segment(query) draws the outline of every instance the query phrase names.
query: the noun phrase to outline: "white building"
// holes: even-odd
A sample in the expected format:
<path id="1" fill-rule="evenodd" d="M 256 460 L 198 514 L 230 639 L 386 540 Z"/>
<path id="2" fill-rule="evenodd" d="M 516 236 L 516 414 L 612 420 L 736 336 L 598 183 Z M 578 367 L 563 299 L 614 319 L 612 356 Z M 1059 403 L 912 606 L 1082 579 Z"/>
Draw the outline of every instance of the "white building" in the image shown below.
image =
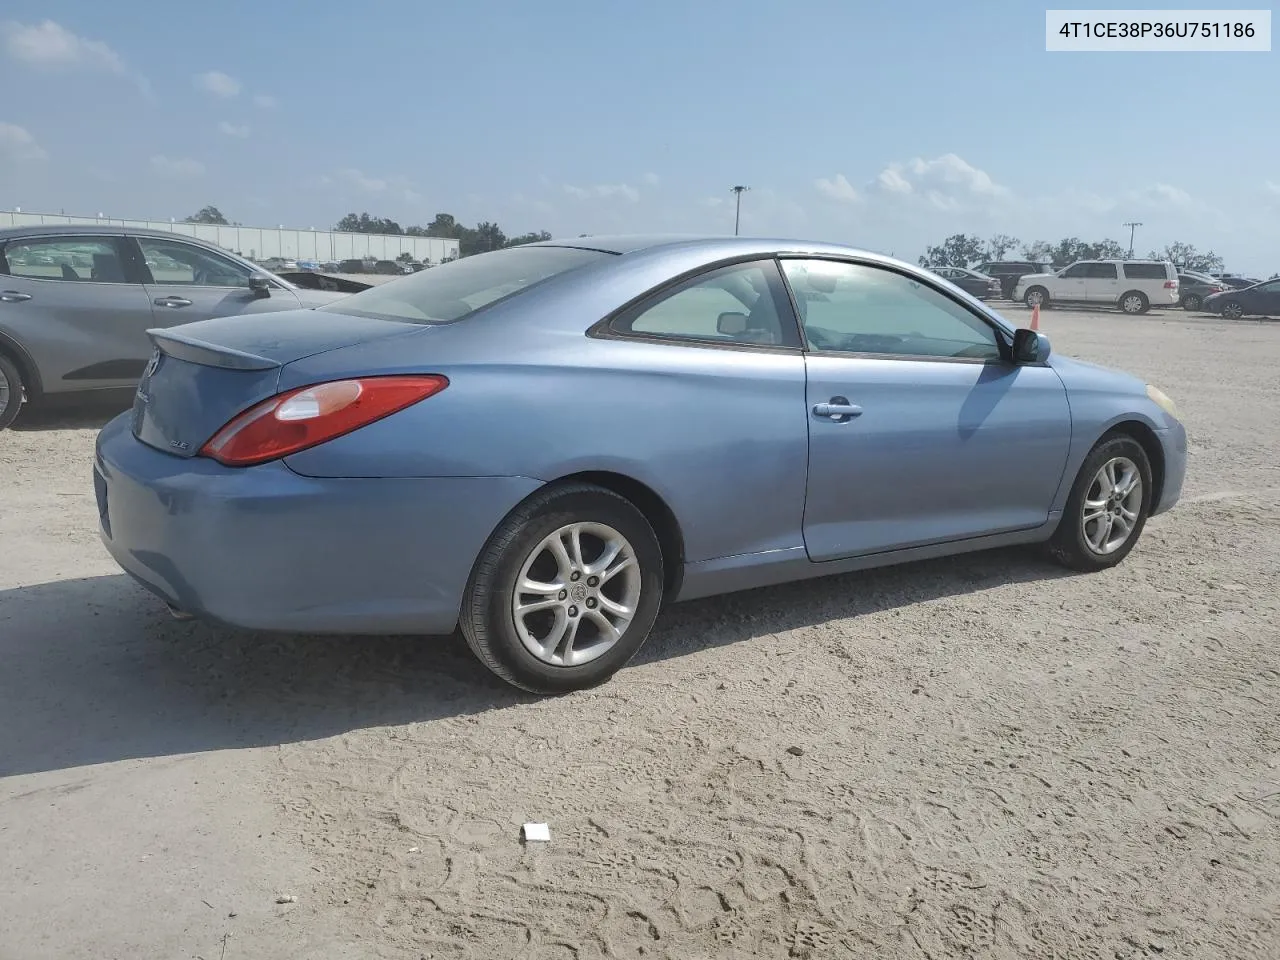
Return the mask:
<path id="1" fill-rule="evenodd" d="M 214 243 L 249 259 L 264 260 L 273 257 L 322 261 L 369 258 L 394 261 L 401 253 L 409 253 L 415 260 L 437 262 L 459 256 L 459 242 L 455 239 L 338 232 L 308 229 L 231 226 L 186 223 L 169 220 L 133 220 L 103 217 L 78 217 L 66 215 L 0 211 L 0 227 L 52 224 L 98 224 L 171 231 Z"/>

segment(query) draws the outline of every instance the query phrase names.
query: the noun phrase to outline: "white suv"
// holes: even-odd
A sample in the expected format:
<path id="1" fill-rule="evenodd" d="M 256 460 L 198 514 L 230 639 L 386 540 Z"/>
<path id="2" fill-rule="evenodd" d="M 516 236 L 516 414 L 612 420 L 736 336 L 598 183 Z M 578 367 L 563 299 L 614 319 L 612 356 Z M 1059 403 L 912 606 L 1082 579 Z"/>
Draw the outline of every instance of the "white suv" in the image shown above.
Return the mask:
<path id="1" fill-rule="evenodd" d="M 1013 299 L 1023 301 L 1029 306 L 1047 306 L 1051 303 L 1095 304 L 1102 303 L 1117 306 L 1126 314 L 1143 314 L 1153 306 L 1176 306 L 1179 302 L 1179 283 L 1176 267 L 1169 261 L 1147 260 L 1082 260 L 1054 273 L 1025 275 L 1018 280 Z"/>

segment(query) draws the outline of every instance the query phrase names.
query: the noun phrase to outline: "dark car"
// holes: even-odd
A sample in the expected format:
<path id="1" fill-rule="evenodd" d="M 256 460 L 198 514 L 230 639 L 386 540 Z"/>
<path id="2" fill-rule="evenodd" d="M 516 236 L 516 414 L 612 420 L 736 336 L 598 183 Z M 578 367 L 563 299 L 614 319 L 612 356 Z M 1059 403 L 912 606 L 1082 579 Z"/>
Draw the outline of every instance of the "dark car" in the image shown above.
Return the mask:
<path id="1" fill-rule="evenodd" d="M 1225 275 L 1215 278 L 1215 279 L 1229 289 L 1236 290 L 1247 288 L 1261 282 L 1260 280 L 1244 277 L 1237 275 Z"/>
<path id="2" fill-rule="evenodd" d="M 1238 319 L 1244 316 L 1280 316 L 1280 279 L 1272 279 L 1243 289 L 1226 291 L 1209 296 L 1203 301 L 1202 309 L 1229 319 Z"/>
<path id="3" fill-rule="evenodd" d="M 385 275 L 396 276 L 405 272 L 401 264 L 395 261 L 387 260 L 378 260 L 374 265 L 373 272 L 380 275 Z"/>
<path id="4" fill-rule="evenodd" d="M 984 300 L 997 298 L 1002 295 L 1001 281 L 993 277 L 971 269 L 956 267 L 941 267 L 933 270 L 935 274 L 951 282 L 976 298 Z"/>
<path id="5" fill-rule="evenodd" d="M 336 272 L 343 274 L 361 274 L 367 272 L 365 262 L 360 259 L 347 259 L 340 262 Z"/>
<path id="6" fill-rule="evenodd" d="M 1179 271 L 1178 276 L 1180 300 L 1180 304 L 1184 309 L 1194 311 L 1200 310 L 1205 299 L 1210 296 L 1228 289 L 1222 282 L 1207 275 L 1189 271 Z"/>
<path id="7" fill-rule="evenodd" d="M 1047 262 L 1029 261 L 992 261 L 979 264 L 973 268 L 977 272 L 996 278 L 1000 283 L 1002 296 L 1008 299 L 1013 299 L 1017 281 L 1023 276 L 1053 272 L 1053 265 Z"/>

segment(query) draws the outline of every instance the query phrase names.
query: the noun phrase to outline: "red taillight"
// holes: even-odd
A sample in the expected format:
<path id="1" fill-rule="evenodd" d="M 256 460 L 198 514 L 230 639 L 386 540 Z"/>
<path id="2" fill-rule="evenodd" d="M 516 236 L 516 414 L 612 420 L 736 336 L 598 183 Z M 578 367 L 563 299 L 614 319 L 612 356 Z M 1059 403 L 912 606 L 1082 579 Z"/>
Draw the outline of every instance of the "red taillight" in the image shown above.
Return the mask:
<path id="1" fill-rule="evenodd" d="M 1178 286 L 1178 281 L 1174 280 L 1167 280 L 1164 284 L 1164 289 L 1176 289 Z"/>
<path id="2" fill-rule="evenodd" d="M 303 387 L 274 396 L 238 415 L 217 432 L 201 449 L 200 455 L 214 459 L 227 466 L 248 466 L 284 457 L 351 432 L 394 413 L 442 391 L 450 381 L 438 374 L 372 377 L 335 381 Z"/>

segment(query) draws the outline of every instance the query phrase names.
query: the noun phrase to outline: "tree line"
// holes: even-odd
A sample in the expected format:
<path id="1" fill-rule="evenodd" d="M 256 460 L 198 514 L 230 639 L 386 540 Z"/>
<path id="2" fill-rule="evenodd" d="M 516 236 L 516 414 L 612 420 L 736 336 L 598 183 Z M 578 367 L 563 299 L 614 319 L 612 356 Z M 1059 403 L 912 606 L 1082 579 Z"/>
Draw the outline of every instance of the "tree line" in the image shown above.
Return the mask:
<path id="1" fill-rule="evenodd" d="M 1108 259 L 1126 259 L 1129 250 L 1112 238 L 1088 243 L 1076 237 L 1062 239 L 1055 244 L 1044 241 L 1025 243 L 1010 235 L 998 234 L 986 240 L 971 235 L 955 234 L 945 239 L 941 244 L 927 247 L 925 254 L 919 258 L 919 265 L 929 268 L 945 266 L 968 267 L 984 262 L 1005 260 L 1015 253 L 1025 260 L 1050 263 L 1057 269 L 1079 260 Z M 1217 271 L 1223 269 L 1224 259 L 1211 250 L 1202 252 L 1190 244 L 1175 241 L 1161 250 L 1149 251 L 1148 259 L 1169 260 L 1180 268 L 1196 271 Z"/>
<path id="2" fill-rule="evenodd" d="M 496 222 L 484 221 L 473 227 L 462 225 L 452 214 L 438 213 L 432 221 L 424 226 L 418 225 L 403 226 L 397 221 L 363 212 L 346 214 L 334 227 L 335 231 L 342 232 L 445 238 L 459 240 L 460 256 L 553 239 L 547 231 L 530 232 L 509 238 Z M 232 225 L 216 206 L 209 205 L 183 219 L 188 223 Z"/>
<path id="3" fill-rule="evenodd" d="M 509 238 L 496 222 L 482 221 L 474 227 L 465 226 L 449 213 L 438 213 L 432 221 L 424 226 L 414 225 L 404 227 L 392 219 L 372 216 L 367 212 L 359 214 L 349 213 L 334 226 L 335 231 L 345 232 L 447 238 L 459 241 L 459 255 L 465 257 L 473 254 L 552 239 L 551 234 L 545 231 L 531 232 Z"/>

